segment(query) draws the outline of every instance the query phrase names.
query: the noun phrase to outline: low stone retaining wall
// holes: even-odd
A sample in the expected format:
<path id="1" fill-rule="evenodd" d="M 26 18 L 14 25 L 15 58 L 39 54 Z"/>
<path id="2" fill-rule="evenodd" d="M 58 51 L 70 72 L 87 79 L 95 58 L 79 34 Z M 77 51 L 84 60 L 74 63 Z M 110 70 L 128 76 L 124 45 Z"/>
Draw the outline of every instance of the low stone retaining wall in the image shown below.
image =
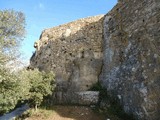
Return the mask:
<path id="1" fill-rule="evenodd" d="M 99 99 L 99 92 L 97 91 L 80 91 L 82 92 L 67 93 L 62 92 L 58 92 L 54 93 L 53 98 L 54 101 L 52 102 L 55 104 L 70 104 L 85 105 L 93 105 L 97 104 L 97 103 Z"/>

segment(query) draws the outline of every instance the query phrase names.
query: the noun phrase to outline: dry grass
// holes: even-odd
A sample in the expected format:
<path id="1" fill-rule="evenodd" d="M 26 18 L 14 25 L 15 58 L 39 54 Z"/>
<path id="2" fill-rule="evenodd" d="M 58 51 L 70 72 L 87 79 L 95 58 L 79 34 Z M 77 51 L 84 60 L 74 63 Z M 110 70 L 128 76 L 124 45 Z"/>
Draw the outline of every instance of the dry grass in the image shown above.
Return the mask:
<path id="1" fill-rule="evenodd" d="M 94 112 L 90 107 L 78 106 L 53 106 L 55 107 L 47 110 L 48 109 L 38 109 L 38 111 L 36 112 L 32 110 L 30 110 L 30 115 L 32 115 L 24 120 L 106 120 L 106 117 L 103 115 L 99 113 Z"/>

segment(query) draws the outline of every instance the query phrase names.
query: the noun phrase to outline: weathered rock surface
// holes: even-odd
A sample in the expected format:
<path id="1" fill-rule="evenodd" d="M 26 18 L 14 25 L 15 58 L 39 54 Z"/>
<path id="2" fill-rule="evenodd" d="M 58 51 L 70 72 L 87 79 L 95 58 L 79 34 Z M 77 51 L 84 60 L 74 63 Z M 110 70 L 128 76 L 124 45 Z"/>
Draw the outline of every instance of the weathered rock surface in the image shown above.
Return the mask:
<path id="1" fill-rule="evenodd" d="M 55 72 L 56 76 L 56 82 L 57 84 L 56 91 L 58 91 L 57 96 L 63 95 L 63 101 L 58 101 L 61 102 L 67 103 L 71 102 L 71 100 L 73 93 L 83 91 L 87 91 L 93 84 L 97 83 L 99 75 L 101 71 L 102 65 L 102 47 L 103 19 L 103 15 L 98 16 L 90 17 L 82 19 L 66 24 L 62 25 L 49 29 L 44 30 L 40 36 L 40 40 L 36 41 L 34 47 L 36 48 L 36 52 L 33 55 L 30 62 L 30 68 L 39 68 L 40 70 L 49 71 L 51 70 Z"/>
<path id="2" fill-rule="evenodd" d="M 84 93 L 94 84 L 97 83 L 99 75 L 101 72 L 100 79 L 101 83 L 107 90 L 111 96 L 118 97 L 125 111 L 134 114 L 139 120 L 159 120 L 160 118 L 160 66 L 160 0 L 119 0 L 118 4 L 104 17 L 100 16 L 90 17 L 49 29 L 43 31 L 40 38 L 35 44 L 36 52 L 32 57 L 30 67 L 33 68 L 37 68 L 47 71 L 53 70 L 56 74 L 56 81 L 57 83 L 56 92 L 53 96 L 53 99 L 60 103 L 78 103 L 89 104 L 94 97 L 96 98 L 97 93 L 93 94 L 89 92 Z M 77 99 L 83 98 L 79 103 Z M 103 70 L 102 67 L 102 56 L 103 58 Z M 102 41 L 103 37 L 105 41 Z"/>
<path id="3" fill-rule="evenodd" d="M 118 97 L 122 104 L 124 109 L 128 113 L 132 113 L 140 119 L 147 120 L 160 120 L 160 0 L 119 0 L 119 2 L 106 16 L 104 22 L 104 62 L 103 71 L 101 75 L 101 79 L 102 85 L 104 85 L 112 96 Z"/>
<path id="4" fill-rule="evenodd" d="M 97 91 L 81 91 L 79 92 L 73 92 L 71 95 L 71 92 L 68 96 L 68 93 L 64 92 L 58 92 L 54 93 L 53 99 L 52 100 L 54 104 L 69 104 L 84 105 L 94 105 L 98 103 L 99 97 L 99 92 Z M 55 98 L 57 99 L 54 99 Z"/>

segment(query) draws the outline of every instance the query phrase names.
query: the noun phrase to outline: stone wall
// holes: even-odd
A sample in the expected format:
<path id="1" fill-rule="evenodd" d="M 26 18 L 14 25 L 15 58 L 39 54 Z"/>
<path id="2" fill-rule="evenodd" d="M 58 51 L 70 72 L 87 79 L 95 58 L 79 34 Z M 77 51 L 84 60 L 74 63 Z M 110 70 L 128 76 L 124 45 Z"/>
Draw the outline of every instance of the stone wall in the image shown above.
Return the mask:
<path id="1" fill-rule="evenodd" d="M 65 92 L 61 92 L 57 91 L 52 97 L 50 101 L 53 101 L 49 103 L 58 104 L 70 104 L 75 105 L 73 104 L 78 105 L 94 105 L 98 103 L 99 99 L 99 91 L 86 91 L 74 92 L 73 94 Z"/>
<path id="2" fill-rule="evenodd" d="M 82 19 L 69 23 L 52 28 L 44 30 L 41 35 L 39 40 L 35 42 L 34 46 L 36 49 L 36 51 L 31 58 L 30 64 L 30 68 L 39 68 L 40 70 L 49 71 L 51 70 L 55 72 L 56 76 L 56 81 L 57 85 L 55 94 L 60 94 L 58 95 L 52 95 L 60 98 L 54 98 L 59 99 L 63 98 L 63 103 L 69 103 L 72 99 L 75 92 L 83 91 L 87 91 L 93 84 L 97 83 L 99 75 L 101 71 L 102 65 L 102 47 L 103 19 L 103 14 L 98 16 L 90 17 Z"/>
<path id="3" fill-rule="evenodd" d="M 101 83 L 107 90 L 110 95 L 119 99 L 125 111 L 128 113 L 134 114 L 139 120 L 160 120 L 160 113 L 159 115 L 160 108 L 160 33 L 160 0 L 118 0 L 118 4 L 105 16 L 98 16 L 81 19 L 67 24 L 62 25 L 49 29 L 44 30 L 39 39 L 35 44 L 36 51 L 31 58 L 30 68 L 38 68 L 41 70 L 48 71 L 53 70 L 56 74 L 56 81 L 57 83 L 56 92 L 53 96 L 54 100 L 60 101 L 60 103 L 81 103 L 75 98 L 85 98 L 81 100 L 83 104 L 89 104 L 87 100 L 91 99 L 98 96 L 98 93 L 90 94 L 90 92 L 86 92 L 93 84 L 97 83 L 98 79 L 100 78 Z"/>
<path id="4" fill-rule="evenodd" d="M 101 79 L 102 85 L 104 85 L 110 94 L 115 97 L 118 97 L 122 104 L 124 109 L 127 113 L 131 113 L 141 120 L 160 120 L 160 58 L 160 0 L 119 0 L 119 3 L 105 16 L 104 25 L 104 62 L 103 71 L 101 75 Z"/>

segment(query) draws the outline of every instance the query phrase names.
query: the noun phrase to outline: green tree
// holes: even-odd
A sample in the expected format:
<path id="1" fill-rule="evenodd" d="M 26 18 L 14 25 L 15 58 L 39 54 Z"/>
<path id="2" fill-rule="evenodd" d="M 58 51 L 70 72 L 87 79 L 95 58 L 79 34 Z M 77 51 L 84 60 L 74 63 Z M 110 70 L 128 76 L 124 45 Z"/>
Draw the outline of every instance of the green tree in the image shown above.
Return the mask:
<path id="1" fill-rule="evenodd" d="M 21 78 L 23 78 L 23 82 L 24 81 L 28 83 L 29 81 L 29 93 L 26 92 L 26 93 L 22 95 L 26 95 L 25 96 L 24 98 L 29 100 L 31 105 L 34 105 L 37 110 L 37 106 L 39 106 L 43 100 L 45 96 L 51 95 L 53 92 L 55 85 L 54 76 L 53 72 L 49 72 L 47 73 L 38 71 L 40 70 L 35 69 L 36 70 L 32 70 L 26 71 L 26 70 L 21 73 Z"/>
<path id="2" fill-rule="evenodd" d="M 20 52 L 19 51 L 19 47 L 23 39 L 23 38 L 25 31 L 25 19 L 23 13 L 19 12 L 16 12 L 12 10 L 3 10 L 5 11 L 0 11 L 0 114 L 3 114 L 15 108 L 15 107 L 19 101 L 23 101 L 27 100 L 29 101 L 37 108 L 38 104 L 39 106 L 43 100 L 45 96 L 51 95 L 54 88 L 54 74 L 51 72 L 47 73 L 38 71 L 37 69 L 33 70 L 34 71 L 28 70 L 30 71 L 23 70 L 19 72 L 15 73 L 8 69 L 9 64 L 14 63 L 14 62 L 18 57 Z"/>
<path id="3" fill-rule="evenodd" d="M 7 63 L 14 60 L 18 57 L 20 52 L 19 53 L 19 48 L 22 41 L 24 37 L 25 33 L 25 18 L 23 13 L 11 10 L 0 10 L 0 64 L 3 65 L 5 64 L 3 63 Z"/>
<path id="4" fill-rule="evenodd" d="M 19 95 L 20 88 L 20 84 L 19 80 L 18 80 L 16 75 L 12 74 L 8 74 L 9 71 L 0 68 L 0 74 L 1 72 L 0 77 L 0 114 L 6 113 L 7 112 L 15 107 L 18 101 L 19 99 L 20 101 L 20 93 Z"/>
<path id="5" fill-rule="evenodd" d="M 21 43 L 24 37 L 25 33 L 25 18 L 23 13 L 22 12 L 18 12 L 11 10 L 0 10 L 0 114 L 7 112 L 15 107 L 17 103 L 20 98 L 19 89 L 20 91 L 20 83 L 18 77 L 13 73 L 11 73 L 10 69 L 7 69 L 11 63 L 13 63 L 20 54 L 19 49 Z"/>
<path id="6" fill-rule="evenodd" d="M 2 70 L 0 69 L 1 74 L 0 77 L 0 114 L 3 114 L 13 109 L 14 109 L 18 102 L 24 103 L 22 102 L 27 100 L 30 105 L 35 107 L 36 110 L 38 105 L 39 106 L 44 99 L 44 97 L 52 94 L 55 87 L 54 75 L 53 72 L 47 72 L 49 73 L 41 72 L 37 70 L 38 69 L 26 71 L 28 70 L 23 70 L 18 73 L 14 74 L 8 74 L 7 70 Z"/>

